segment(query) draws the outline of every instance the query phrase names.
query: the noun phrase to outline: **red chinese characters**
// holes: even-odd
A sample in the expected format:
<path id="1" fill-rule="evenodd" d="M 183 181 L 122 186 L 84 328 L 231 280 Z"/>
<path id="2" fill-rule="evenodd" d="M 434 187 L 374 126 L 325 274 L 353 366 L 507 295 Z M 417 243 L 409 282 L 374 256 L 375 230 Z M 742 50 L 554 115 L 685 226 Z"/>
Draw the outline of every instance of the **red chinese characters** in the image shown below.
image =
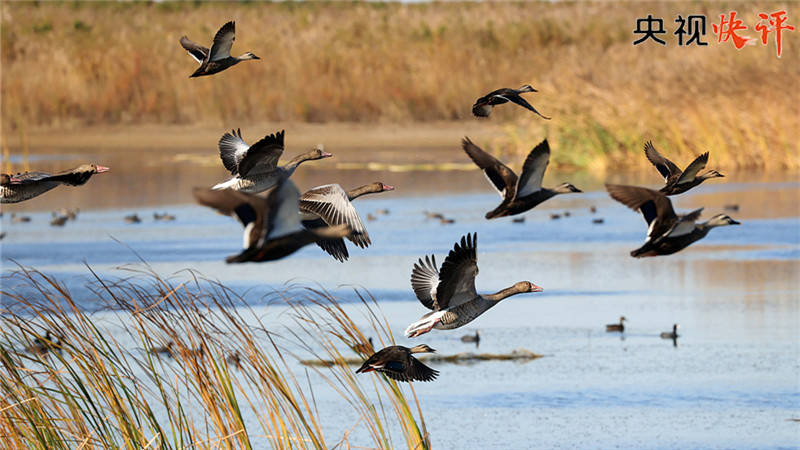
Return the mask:
<path id="1" fill-rule="evenodd" d="M 736 11 L 731 11 L 727 20 L 725 14 L 720 15 L 720 24 L 712 24 L 712 29 L 714 33 L 718 35 L 718 43 L 726 42 L 731 39 L 736 49 L 742 49 L 752 38 L 745 36 L 744 37 L 737 34 L 738 31 L 745 30 L 747 29 L 742 20 L 736 19 Z"/>
<path id="2" fill-rule="evenodd" d="M 761 20 L 755 25 L 755 30 L 761 32 L 761 40 L 764 45 L 767 45 L 768 41 L 768 35 L 774 32 L 777 52 L 777 56 L 781 58 L 782 46 L 782 31 L 785 30 L 792 31 L 795 29 L 792 25 L 785 24 L 788 19 L 785 9 L 768 14 L 764 13 L 759 13 L 758 16 Z"/>

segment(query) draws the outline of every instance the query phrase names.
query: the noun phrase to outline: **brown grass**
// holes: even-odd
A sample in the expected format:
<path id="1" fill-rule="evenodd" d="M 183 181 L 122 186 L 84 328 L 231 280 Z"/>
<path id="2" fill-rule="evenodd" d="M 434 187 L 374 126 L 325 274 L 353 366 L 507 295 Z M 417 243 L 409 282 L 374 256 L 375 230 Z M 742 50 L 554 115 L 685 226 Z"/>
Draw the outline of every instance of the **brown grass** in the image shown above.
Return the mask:
<path id="1" fill-rule="evenodd" d="M 439 120 L 471 120 L 470 107 L 475 98 L 495 88 L 530 83 L 541 92 L 527 96 L 538 109 L 554 119 L 546 122 L 515 107 L 497 109 L 490 120 L 505 123 L 507 130 L 490 143 L 500 153 L 523 154 L 546 135 L 554 145 L 554 165 L 608 169 L 643 166 L 642 143 L 651 139 L 684 166 L 692 156 L 711 149 L 711 165 L 724 169 L 743 167 L 800 168 L 797 133 L 800 128 L 800 49 L 797 32 L 784 32 L 783 58 L 776 58 L 773 42 L 736 51 L 731 44 L 717 44 L 710 25 L 720 13 L 735 9 L 752 30 L 756 11 L 780 9 L 784 4 L 706 3 L 646 3 L 401 4 L 125 3 L 2 3 L 3 125 L 7 130 L 26 125 L 67 126 L 115 123 L 199 123 L 223 128 L 267 121 L 323 122 L 352 121 L 388 123 Z M 220 25 L 231 18 L 238 22 L 234 55 L 250 50 L 263 58 L 212 77 L 188 80 L 196 65 L 177 43 L 182 33 L 206 45 Z M 673 18 L 678 14 L 704 13 L 708 18 L 707 47 L 678 47 Z M 635 20 L 648 14 L 665 18 L 668 46 L 632 45 Z"/>

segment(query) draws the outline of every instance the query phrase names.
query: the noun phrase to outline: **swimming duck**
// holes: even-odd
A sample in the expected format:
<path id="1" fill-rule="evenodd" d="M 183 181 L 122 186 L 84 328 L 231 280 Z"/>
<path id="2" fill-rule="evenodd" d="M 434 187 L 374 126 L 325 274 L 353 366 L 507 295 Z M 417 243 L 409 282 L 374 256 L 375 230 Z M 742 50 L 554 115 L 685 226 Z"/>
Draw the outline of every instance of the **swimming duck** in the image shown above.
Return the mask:
<path id="1" fill-rule="evenodd" d="M 10 177 L 7 184 L 0 185 L 0 203 L 15 203 L 25 201 L 38 196 L 60 185 L 78 186 L 86 183 L 94 174 L 107 172 L 109 168 L 93 164 L 85 164 L 72 169 L 55 174 L 40 172 L 28 172 Z"/>
<path id="2" fill-rule="evenodd" d="M 402 346 L 393 346 L 387 347 L 379 351 L 366 360 L 356 373 L 364 373 L 372 371 L 378 371 L 395 380 L 407 382 L 412 381 L 433 381 L 438 375 L 438 371 L 432 369 L 411 355 L 415 353 L 431 353 L 436 351 L 424 344 L 409 348 Z"/>
<path id="3" fill-rule="evenodd" d="M 677 332 L 679 326 L 676 322 L 673 326 L 672 332 L 662 332 L 659 336 L 663 339 L 677 339 L 679 336 Z"/>
<path id="4" fill-rule="evenodd" d="M 141 220 L 138 215 L 134 213 L 134 214 L 129 215 L 124 217 L 124 221 L 127 223 L 132 224 L 136 224 L 141 222 Z"/>
<path id="5" fill-rule="evenodd" d="M 627 319 L 623 316 L 621 316 L 618 324 L 607 324 L 606 327 L 606 331 L 609 332 L 624 332 L 625 326 L 624 328 L 624 323 Z"/>
<path id="6" fill-rule="evenodd" d="M 210 75 L 217 73 L 237 64 L 242 61 L 261 59 L 251 52 L 247 52 L 238 57 L 231 57 L 230 52 L 235 39 L 235 21 L 230 21 L 222 26 L 216 34 L 210 50 L 193 42 L 186 36 L 181 36 L 180 43 L 185 50 L 201 65 L 190 77 L 196 77 Z"/>
<path id="7" fill-rule="evenodd" d="M 64 226 L 69 219 L 67 216 L 54 216 L 50 222 L 51 227 L 52 226 Z"/>
<path id="8" fill-rule="evenodd" d="M 604 219 L 602 218 L 596 218 L 592 220 L 593 225 L 594 224 L 602 224 L 604 223 Z"/>
<path id="9" fill-rule="evenodd" d="M 520 217 L 511 219 L 513 223 L 524 223 L 525 221 L 525 217 L 523 216 Z"/>
<path id="10" fill-rule="evenodd" d="M 553 220 L 557 220 L 561 218 L 561 215 L 556 213 L 552 213 L 551 215 L 550 213 L 550 219 Z"/>
<path id="11" fill-rule="evenodd" d="M 392 191 L 395 187 L 379 182 L 375 182 L 346 191 L 338 184 L 330 184 L 316 187 L 302 194 L 299 205 L 303 227 L 311 230 L 343 224 L 347 225 L 358 234 L 353 235 L 350 239 L 353 243 L 362 248 L 368 247 L 371 243 L 365 227 L 351 202 L 355 199 L 364 195 Z M 317 241 L 317 243 L 322 249 L 339 261 L 343 262 L 349 258 L 349 254 L 343 239 Z"/>
<path id="12" fill-rule="evenodd" d="M 149 350 L 149 353 L 154 355 L 161 356 L 165 356 L 169 357 L 173 356 L 174 352 L 173 347 L 174 349 L 174 342 L 169 341 L 166 346 L 160 346 L 154 347 Z"/>
<path id="13" fill-rule="evenodd" d="M 221 159 L 225 168 L 230 171 L 233 177 L 226 181 L 213 186 L 212 189 L 224 189 L 228 188 L 249 193 L 257 193 L 262 192 L 274 186 L 281 177 L 291 176 L 297 167 L 304 161 L 317 160 L 334 156 L 319 147 L 296 157 L 283 166 L 278 167 L 277 163 L 284 150 L 284 130 L 266 136 L 249 147 L 242 138 L 240 129 L 223 134 L 218 144 Z"/>
<path id="14" fill-rule="evenodd" d="M 476 330 L 474 335 L 466 335 L 461 337 L 461 341 L 465 343 L 476 343 L 476 345 L 478 345 L 480 341 L 480 337 L 479 332 L 480 331 Z"/>
<path id="15" fill-rule="evenodd" d="M 518 89 L 503 88 L 493 91 L 486 95 L 477 99 L 472 108 L 473 114 L 478 117 L 488 117 L 494 106 L 503 104 L 510 101 L 531 111 L 543 118 L 549 120 L 550 118 L 545 116 L 540 113 L 519 94 L 537 91 L 529 85 L 524 85 Z"/>
<path id="16" fill-rule="evenodd" d="M 455 220 L 454 219 L 442 217 L 440 220 L 440 224 L 445 225 L 454 224 L 455 222 Z"/>
<path id="17" fill-rule="evenodd" d="M 528 281 L 519 282 L 494 294 L 480 295 L 476 292 L 475 279 L 478 273 L 476 245 L 478 236 L 474 233 L 463 236 L 450 252 L 439 270 L 437 270 L 434 256 L 426 256 L 424 261 L 420 258 L 413 268 L 411 276 L 412 287 L 417 297 L 423 305 L 432 311 L 423 316 L 420 320 L 409 325 L 405 331 L 406 337 L 418 337 L 434 328 L 444 330 L 457 328 L 467 324 L 507 297 L 522 293 L 541 292 L 542 288 Z"/>
<path id="18" fill-rule="evenodd" d="M 30 220 L 32 220 L 30 216 L 19 216 L 15 213 L 11 213 L 11 223 L 27 223 L 32 221 Z"/>
<path id="19" fill-rule="evenodd" d="M 423 213 L 426 217 L 426 219 L 433 219 L 440 220 L 445 219 L 444 215 L 442 213 L 434 212 L 430 212 L 426 210 L 427 211 L 423 211 Z"/>
<path id="20" fill-rule="evenodd" d="M 173 221 L 177 218 L 173 215 L 171 215 L 167 213 L 160 214 L 154 211 L 153 215 L 153 219 L 156 221 Z"/>
<path id="21" fill-rule="evenodd" d="M 682 171 L 672 162 L 664 157 L 656 150 L 651 141 L 647 141 L 644 147 L 646 156 L 651 163 L 652 163 L 665 179 L 666 185 L 659 190 L 666 195 L 674 195 L 682 193 L 700 184 L 705 180 L 718 177 L 724 177 L 724 175 L 713 169 L 708 170 L 702 174 L 698 175 L 699 171 L 706 167 L 709 155 L 708 151 L 699 156 Z"/>
<path id="22" fill-rule="evenodd" d="M 645 243 L 639 248 L 631 252 L 632 257 L 643 257 L 673 254 L 685 248 L 696 241 L 702 239 L 713 227 L 741 224 L 725 214 L 719 214 L 702 223 L 696 223 L 703 209 L 701 208 L 684 215 L 677 215 L 672 208 L 671 202 L 663 193 L 642 187 L 606 184 L 606 188 L 612 198 L 634 210 L 640 211 L 648 225 L 648 231 Z"/>
<path id="23" fill-rule="evenodd" d="M 272 261 L 288 256 L 304 246 L 321 240 L 353 237 L 354 232 L 345 224 L 308 230 L 303 227 L 300 221 L 299 206 L 299 191 L 290 179 L 283 176 L 265 198 L 251 194 L 228 189 L 219 190 L 195 188 L 193 192 L 196 199 L 199 203 L 213 208 L 226 215 L 236 215 L 244 227 L 243 242 L 244 250 L 238 254 L 226 258 L 227 263 Z"/>
<path id="24" fill-rule="evenodd" d="M 523 166 L 522 172 L 519 178 L 510 168 L 475 145 L 470 139 L 465 137 L 461 145 L 467 154 L 484 173 L 503 199 L 500 205 L 485 215 L 487 219 L 519 214 L 532 208 L 558 194 L 578 192 L 583 191 L 566 182 L 552 189 L 542 187 L 542 180 L 549 161 L 550 151 L 549 145 L 546 139 L 536 146 L 528 155 Z"/>
<path id="25" fill-rule="evenodd" d="M 54 349 L 59 352 L 61 351 L 60 347 L 62 344 L 61 338 L 52 334 L 49 330 L 47 330 L 44 337 L 36 337 L 32 345 L 26 347 L 26 351 L 39 355 L 44 355 Z"/>
<path id="26" fill-rule="evenodd" d="M 230 366 L 232 366 L 240 370 L 241 370 L 242 365 L 241 363 L 241 359 L 240 355 L 238 351 L 237 351 L 227 355 L 225 359 L 226 363 Z"/>

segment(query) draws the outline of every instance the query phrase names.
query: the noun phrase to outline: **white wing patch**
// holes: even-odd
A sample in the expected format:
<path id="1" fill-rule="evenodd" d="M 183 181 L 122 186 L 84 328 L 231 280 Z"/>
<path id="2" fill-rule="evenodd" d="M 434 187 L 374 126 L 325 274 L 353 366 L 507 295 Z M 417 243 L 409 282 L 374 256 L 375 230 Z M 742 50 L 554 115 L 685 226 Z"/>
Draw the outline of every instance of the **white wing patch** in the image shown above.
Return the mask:
<path id="1" fill-rule="evenodd" d="M 695 227 L 694 221 L 683 221 L 675 225 L 666 235 L 666 237 L 676 237 L 685 235 L 690 233 L 694 231 Z"/>
<path id="2" fill-rule="evenodd" d="M 506 192 L 506 188 L 502 189 L 503 190 L 498 189 L 492 180 L 489 176 L 486 170 L 482 171 L 484 175 L 489 182 L 489 183 L 496 191 L 500 196 L 501 198 L 505 199 Z"/>

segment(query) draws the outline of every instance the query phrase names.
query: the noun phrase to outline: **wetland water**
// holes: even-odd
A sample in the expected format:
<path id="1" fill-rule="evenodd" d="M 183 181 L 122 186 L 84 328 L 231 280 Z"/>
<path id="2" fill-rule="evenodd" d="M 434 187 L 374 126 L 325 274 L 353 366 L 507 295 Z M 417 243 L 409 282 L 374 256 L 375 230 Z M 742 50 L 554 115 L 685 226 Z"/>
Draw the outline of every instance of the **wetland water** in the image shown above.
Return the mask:
<path id="1" fill-rule="evenodd" d="M 798 304 L 800 241 L 800 182 L 790 176 L 742 179 L 732 176 L 705 184 L 672 200 L 679 212 L 705 205 L 704 219 L 722 211 L 724 205 L 738 203 L 740 211 L 728 213 L 744 225 L 716 229 L 698 244 L 672 256 L 637 260 L 627 255 L 643 241 L 646 229 L 642 217 L 610 199 L 602 189 L 602 182 L 583 174 L 546 174 L 545 186 L 568 180 L 588 192 L 558 197 L 527 213 L 524 224 L 515 224 L 508 218 L 487 222 L 482 216 L 500 201 L 478 171 L 406 172 L 298 170 L 296 182 L 301 190 L 336 180 L 347 187 L 378 180 L 398 186 L 398 191 L 360 199 L 355 203 L 362 217 L 384 208 L 391 212 L 366 223 L 373 245 L 364 251 L 350 246 L 351 260 L 341 265 L 312 245 L 281 262 L 227 266 L 222 260 L 241 247 L 241 227 L 232 219 L 190 203 L 190 187 L 224 179 L 219 169 L 189 167 L 170 178 L 165 168 L 121 170 L 92 179 L 83 189 L 60 188 L 28 203 L 4 206 L 2 252 L 4 275 L 21 263 L 62 279 L 88 311 L 98 307 L 83 286 L 88 276 L 84 263 L 105 275 L 121 276 L 115 267 L 137 262 L 137 253 L 164 277 L 189 267 L 245 293 L 250 304 L 280 321 L 280 307 L 263 305 L 262 296 L 287 282 L 318 283 L 346 299 L 355 299 L 348 285 L 363 286 L 376 296 L 400 345 L 424 342 L 445 355 L 475 349 L 458 338 L 480 329 L 480 352 L 506 353 L 520 347 L 548 356 L 523 364 L 499 361 L 467 365 L 431 364 L 442 373 L 435 382 L 415 384 L 435 448 L 609 448 L 710 448 L 797 447 L 800 443 L 800 423 L 788 420 L 800 417 L 800 311 Z M 418 257 L 434 252 L 440 262 L 458 238 L 468 232 L 478 232 L 478 292 L 493 292 L 518 280 L 530 280 L 543 287 L 545 292 L 512 297 L 460 330 L 432 332 L 412 342 L 401 335 L 406 326 L 426 312 L 409 287 L 410 269 Z M 317 400 L 330 439 L 351 428 L 356 419 L 339 414 L 343 401 L 322 389 Z M 79 218 L 62 228 L 49 227 L 50 208 L 80 206 Z M 654 173 L 614 177 L 613 181 L 656 185 L 659 179 Z M 625 336 L 605 332 L 603 324 L 615 322 L 621 314 L 627 317 Z M 439 211 L 456 220 L 451 226 L 424 219 L 423 210 Z M 680 323 L 678 346 L 658 336 Z M 178 217 L 174 222 L 153 222 L 152 212 L 168 211 Z M 10 212 L 32 216 L 30 224 L 11 223 Z M 144 219 L 140 224 L 125 224 L 122 217 L 135 211 Z M 570 213 L 569 217 L 551 221 L 550 213 Z M 599 216 L 606 220 L 602 225 L 591 224 Z M 350 442 L 358 444 L 358 429 Z"/>

